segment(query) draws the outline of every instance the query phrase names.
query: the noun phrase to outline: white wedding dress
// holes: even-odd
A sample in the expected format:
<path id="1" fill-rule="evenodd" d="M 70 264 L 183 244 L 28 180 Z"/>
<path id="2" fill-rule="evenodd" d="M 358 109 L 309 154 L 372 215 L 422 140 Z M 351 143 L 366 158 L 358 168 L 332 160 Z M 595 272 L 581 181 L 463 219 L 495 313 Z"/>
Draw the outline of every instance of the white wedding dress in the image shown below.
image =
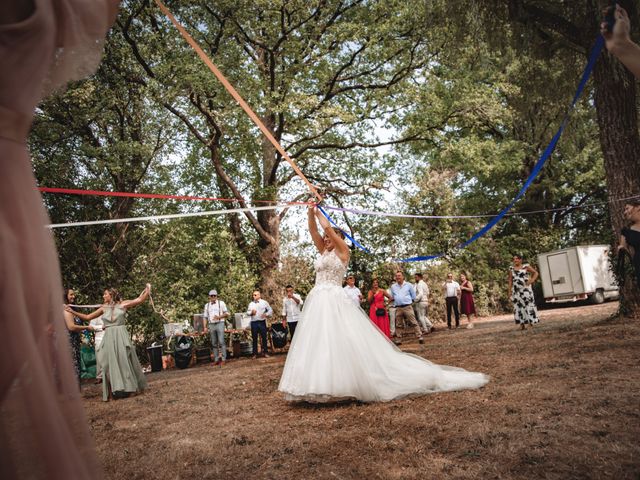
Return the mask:
<path id="1" fill-rule="evenodd" d="M 364 311 L 353 303 L 344 292 L 341 285 L 346 268 L 334 251 L 325 251 L 316 262 L 316 284 L 307 297 L 286 361 L 278 388 L 289 401 L 328 402 L 353 399 L 365 402 L 388 401 L 406 396 L 483 387 L 489 380 L 486 375 L 453 367 L 436 365 L 418 356 L 402 352 L 372 323 Z"/>

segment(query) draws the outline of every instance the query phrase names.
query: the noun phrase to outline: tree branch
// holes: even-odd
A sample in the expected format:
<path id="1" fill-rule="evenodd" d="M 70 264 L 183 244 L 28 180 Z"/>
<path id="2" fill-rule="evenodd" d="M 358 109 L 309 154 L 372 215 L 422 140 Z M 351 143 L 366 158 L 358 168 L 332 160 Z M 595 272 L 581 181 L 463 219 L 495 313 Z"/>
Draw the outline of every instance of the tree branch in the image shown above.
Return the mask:
<path id="1" fill-rule="evenodd" d="M 562 17 L 525 0 L 509 0 L 508 5 L 509 17 L 514 20 L 526 25 L 535 22 L 558 33 L 572 42 L 577 45 L 584 46 L 583 38 L 580 30 L 576 25 Z"/>
<path id="2" fill-rule="evenodd" d="M 211 158 L 214 168 L 217 174 L 231 191 L 242 208 L 247 208 L 247 205 L 242 194 L 235 183 L 226 172 L 222 164 L 220 156 L 216 144 L 212 144 L 210 148 Z M 270 243 L 275 242 L 275 239 L 265 230 L 262 227 L 255 216 L 250 211 L 244 212 L 246 217 L 260 236 L 266 241 Z"/>
<path id="3" fill-rule="evenodd" d="M 162 105 L 168 110 L 181 120 L 189 130 L 202 144 L 206 146 L 210 146 L 208 140 L 202 135 L 185 114 L 181 112 L 176 108 L 167 102 L 162 102 Z"/>

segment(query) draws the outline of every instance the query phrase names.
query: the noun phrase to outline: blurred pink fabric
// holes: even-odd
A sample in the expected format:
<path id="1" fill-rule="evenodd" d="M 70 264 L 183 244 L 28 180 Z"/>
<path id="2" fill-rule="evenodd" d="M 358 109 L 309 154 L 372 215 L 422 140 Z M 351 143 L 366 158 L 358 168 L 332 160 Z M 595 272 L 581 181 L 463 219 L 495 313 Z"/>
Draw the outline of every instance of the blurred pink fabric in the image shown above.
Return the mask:
<path id="1" fill-rule="evenodd" d="M 117 9 L 118 0 L 34 0 L 35 8 L 29 17 L 18 23 L 0 26 L 0 62 L 3 72 L 0 78 L 0 323 L 3 335 L 0 352 L 0 478 L 97 478 L 101 477 L 73 370 L 69 346 L 62 313 L 62 287 L 57 255 L 52 234 L 45 226 L 49 223 L 32 171 L 26 140 L 35 107 L 45 95 L 93 72 L 99 63 L 105 34 L 112 23 Z"/>

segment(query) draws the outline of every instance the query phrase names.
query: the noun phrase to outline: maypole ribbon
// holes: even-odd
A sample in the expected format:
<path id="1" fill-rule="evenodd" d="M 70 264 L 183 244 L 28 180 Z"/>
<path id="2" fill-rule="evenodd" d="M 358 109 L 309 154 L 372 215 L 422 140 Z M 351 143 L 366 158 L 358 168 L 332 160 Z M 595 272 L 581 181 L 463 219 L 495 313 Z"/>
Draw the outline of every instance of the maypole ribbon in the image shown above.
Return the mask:
<path id="1" fill-rule="evenodd" d="M 136 192 L 121 192 L 94 190 L 71 189 L 65 188 L 43 187 L 38 187 L 38 190 L 43 193 L 48 193 L 74 195 L 101 196 L 112 197 L 144 198 L 151 199 L 169 199 L 178 200 L 201 201 L 238 202 L 240 201 L 236 198 L 210 197 L 205 197 L 185 195 L 165 194 L 140 193 Z M 267 200 L 253 200 L 252 203 L 264 203 L 273 204 L 275 201 Z M 285 202 L 289 205 L 306 205 L 310 202 Z"/>
<path id="2" fill-rule="evenodd" d="M 38 187 L 38 190 L 44 193 L 93 196 L 165 199 L 197 201 L 239 202 L 234 198 L 205 197 L 169 194 L 138 193 L 90 190 L 44 187 Z M 323 208 L 327 210 L 364 215 L 391 218 L 430 219 L 465 219 L 488 218 L 494 217 L 496 213 L 486 214 L 462 215 L 430 215 L 408 214 L 357 209 L 353 208 L 336 207 L 324 204 Z M 522 216 L 581 209 L 613 202 L 622 202 L 633 199 L 639 199 L 640 194 L 627 197 L 617 198 L 610 198 L 604 202 L 593 202 L 582 204 L 577 204 L 554 208 L 508 213 L 504 216 Z M 301 206 L 316 205 L 315 203 L 306 201 L 284 201 L 279 206 Z M 253 203 L 261 203 L 274 204 L 273 200 L 252 200 Z"/>
<path id="3" fill-rule="evenodd" d="M 218 79 L 226 89 L 237 102 L 285 160 L 288 162 L 295 172 L 307 185 L 319 202 L 324 200 L 315 187 L 306 177 L 294 161 L 292 160 L 284 149 L 240 95 L 197 43 L 160 0 L 154 0 L 157 5 L 178 30 L 183 37 L 196 52 L 201 59 Z"/>
<path id="4" fill-rule="evenodd" d="M 490 220 L 487 224 L 468 240 L 458 246 L 457 249 L 463 249 L 483 236 L 501 220 L 514 205 L 523 195 L 536 178 L 553 152 L 573 110 L 583 90 L 599 56 L 604 46 L 604 39 L 600 34 L 590 54 L 588 62 L 585 68 L 570 107 L 564 117 L 558 130 L 546 148 L 527 179 L 514 199 L 498 214 Z M 443 257 L 446 253 L 441 253 L 434 255 L 419 256 L 395 260 L 398 262 L 410 262 L 430 260 Z"/>
<path id="5" fill-rule="evenodd" d="M 169 323 L 173 323 L 172 320 L 167 317 L 162 309 L 158 310 L 155 305 L 152 295 L 149 292 L 149 301 L 152 308 L 154 312 L 159 314 L 163 319 L 165 322 Z"/>
<path id="6" fill-rule="evenodd" d="M 372 253 L 367 248 L 363 246 L 352 237 L 334 222 L 332 218 L 328 214 L 318 203 L 316 206 L 320 211 L 327 219 L 328 221 L 342 232 L 348 240 L 350 240 L 355 246 L 368 253 Z"/>
<path id="7" fill-rule="evenodd" d="M 232 213 L 240 213 L 249 211 L 272 210 L 288 207 L 290 205 L 277 205 L 273 206 L 251 207 L 242 208 L 217 210 L 215 211 L 193 212 L 139 217 L 121 218 L 102 220 L 53 224 L 47 225 L 47 227 L 52 229 L 57 228 L 75 227 L 80 226 L 98 225 L 120 223 L 126 223 L 144 221 L 163 220 L 181 218 L 204 216 L 221 215 Z"/>

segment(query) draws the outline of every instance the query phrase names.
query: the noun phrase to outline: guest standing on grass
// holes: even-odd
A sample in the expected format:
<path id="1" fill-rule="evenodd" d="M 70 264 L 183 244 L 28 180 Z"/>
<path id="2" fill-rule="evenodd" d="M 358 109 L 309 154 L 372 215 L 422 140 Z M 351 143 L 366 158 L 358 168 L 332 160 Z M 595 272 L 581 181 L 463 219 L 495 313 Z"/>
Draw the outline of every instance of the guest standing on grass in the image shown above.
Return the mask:
<path id="1" fill-rule="evenodd" d="M 218 291 L 214 289 L 209 292 L 209 302 L 205 303 L 204 310 L 205 326 L 204 333 L 210 332 L 210 337 L 213 350 L 213 354 L 215 361 L 215 365 L 223 366 L 226 361 L 225 326 L 225 320 L 229 315 L 228 309 L 223 301 L 218 299 Z"/>
<path id="2" fill-rule="evenodd" d="M 415 301 L 416 295 L 413 285 L 405 281 L 403 272 L 396 272 L 395 277 L 395 282 L 391 287 L 391 291 L 396 309 L 395 318 L 396 322 L 402 320 L 406 320 L 413 327 L 420 344 L 424 344 L 423 334 L 416 320 L 413 308 L 413 302 Z M 401 343 L 398 339 L 395 344 Z"/>
<path id="3" fill-rule="evenodd" d="M 91 440 L 70 356 L 61 301 L 63 294 L 58 256 L 52 231 L 44 226 L 51 223 L 38 190 L 28 149 L 28 136 L 36 107 L 44 97 L 60 89 L 69 81 L 76 81 L 95 72 L 102 55 L 105 34 L 115 19 L 118 0 L 1 0 L 0 5 L 0 63 L 2 70 L 0 77 L 0 268 L 4 281 L 0 290 L 0 316 L 4 341 L 0 354 L 0 445 L 0 477 L 37 479 L 100 478 L 101 474 Z M 81 108 L 85 100 L 71 95 L 65 105 L 70 109 Z"/>
<path id="4" fill-rule="evenodd" d="M 253 358 L 257 358 L 258 342 L 258 334 L 261 338 L 262 351 L 261 354 L 264 357 L 269 357 L 267 345 L 267 324 L 266 320 L 273 315 L 273 311 L 268 302 L 261 298 L 261 292 L 257 290 L 253 292 L 253 300 L 249 305 L 246 312 L 251 318 L 250 325 L 251 329 L 253 353 Z"/>
<path id="5" fill-rule="evenodd" d="M 473 324 L 471 320 L 471 315 L 473 315 L 477 321 L 477 315 L 473 296 L 474 288 L 472 283 L 468 280 L 467 276 L 464 272 L 460 274 L 460 288 L 461 292 L 460 305 L 460 313 L 467 316 L 467 328 L 473 328 Z"/>
<path id="6" fill-rule="evenodd" d="M 460 286 L 453 278 L 453 274 L 448 272 L 446 281 L 442 286 L 446 302 L 447 320 L 448 329 L 452 329 L 452 320 L 451 315 L 453 310 L 455 318 L 455 327 L 459 328 L 459 321 L 460 317 L 458 304 L 461 294 Z"/>
<path id="7" fill-rule="evenodd" d="M 422 273 L 419 272 L 414 275 L 416 294 L 415 304 L 418 320 L 424 334 L 429 334 L 435 329 L 428 317 L 428 310 L 429 288 Z"/>
<path id="8" fill-rule="evenodd" d="M 382 288 L 380 287 L 378 279 L 373 279 L 372 286 L 367 295 L 368 302 L 370 306 L 369 311 L 369 316 L 371 320 L 380 330 L 386 337 L 391 338 L 389 317 L 385 305 L 385 297 L 392 301 L 393 299 L 392 295 Z"/>
<path id="9" fill-rule="evenodd" d="M 142 293 L 135 300 L 122 300 L 118 291 L 113 288 L 106 289 L 103 294 L 104 304 L 92 313 L 86 315 L 74 311 L 67 305 L 66 310 L 85 321 L 89 321 L 100 316 L 103 322 L 105 333 L 101 344 L 96 351 L 97 360 L 101 366 L 103 374 L 103 401 L 108 401 L 111 394 L 114 399 L 126 397 L 130 394 L 144 390 L 147 384 L 126 324 L 126 311 L 144 302 L 149 296 L 152 287 L 148 283 Z"/>
<path id="10" fill-rule="evenodd" d="M 93 319 L 89 322 L 89 326 L 93 329 L 94 333 L 94 354 L 96 358 L 96 383 L 102 383 L 102 369 L 96 353 L 102 344 L 102 340 L 104 336 L 104 325 L 101 318 L 99 317 Z"/>
<path id="11" fill-rule="evenodd" d="M 388 311 L 390 331 L 391 338 L 396 338 L 396 324 L 395 320 L 396 308 L 393 300 L 388 306 Z M 385 291 L 392 296 L 391 288 L 395 283 L 395 277 L 391 279 L 390 287 Z"/>
<path id="12" fill-rule="evenodd" d="M 523 256 L 516 253 L 513 257 L 513 265 L 510 267 L 508 279 L 509 287 L 509 296 L 513 302 L 515 323 L 521 326 L 522 331 L 529 325 L 531 329 L 533 325 L 539 322 L 533 291 L 531 285 L 535 282 L 539 275 L 537 271 L 528 264 L 523 262 Z"/>

